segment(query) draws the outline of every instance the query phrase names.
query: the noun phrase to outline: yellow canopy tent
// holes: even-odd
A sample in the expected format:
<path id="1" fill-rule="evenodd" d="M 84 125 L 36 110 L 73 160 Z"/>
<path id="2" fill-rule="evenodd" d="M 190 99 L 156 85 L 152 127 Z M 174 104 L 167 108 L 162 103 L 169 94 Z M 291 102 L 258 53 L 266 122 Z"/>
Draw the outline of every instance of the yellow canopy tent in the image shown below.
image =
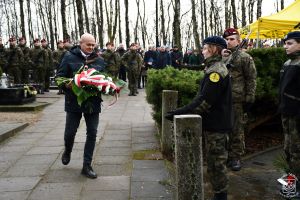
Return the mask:
<path id="1" fill-rule="evenodd" d="M 300 0 L 295 0 L 291 5 L 280 11 L 279 12 L 269 16 L 261 17 L 256 21 L 255 22 L 240 29 L 241 37 L 244 38 L 249 34 L 249 39 L 267 39 L 267 38 L 271 39 L 275 39 L 282 38 L 289 32 L 295 30 L 300 30 Z"/>

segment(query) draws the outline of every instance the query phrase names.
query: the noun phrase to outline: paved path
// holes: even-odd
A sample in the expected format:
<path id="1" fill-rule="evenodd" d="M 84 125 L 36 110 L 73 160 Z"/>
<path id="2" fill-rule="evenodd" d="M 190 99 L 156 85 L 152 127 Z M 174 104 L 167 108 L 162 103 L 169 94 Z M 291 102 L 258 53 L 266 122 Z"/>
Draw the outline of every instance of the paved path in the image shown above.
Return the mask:
<path id="1" fill-rule="evenodd" d="M 142 89 L 137 97 L 129 97 L 125 94 L 121 96 L 116 104 L 111 107 L 104 106 L 103 111 L 100 116 L 100 120 L 97 143 L 94 156 L 93 166 L 98 175 L 97 179 L 91 181 L 80 174 L 83 160 L 83 151 L 85 139 L 85 124 L 83 120 L 78 130 L 70 163 L 66 166 L 61 164 L 61 155 L 63 151 L 63 136 L 65 121 L 65 113 L 63 107 L 64 101 L 62 97 L 57 101 L 44 109 L 42 118 L 34 124 L 29 126 L 13 137 L 0 144 L 0 199 L 7 200 L 78 200 L 135 200 L 173 199 L 171 191 L 159 182 L 169 178 L 163 160 L 133 160 L 133 154 L 143 150 L 149 150 L 158 149 L 158 144 L 155 135 L 157 131 L 151 116 L 151 109 L 145 100 L 145 94 Z M 104 104 L 108 104 L 109 98 Z"/>

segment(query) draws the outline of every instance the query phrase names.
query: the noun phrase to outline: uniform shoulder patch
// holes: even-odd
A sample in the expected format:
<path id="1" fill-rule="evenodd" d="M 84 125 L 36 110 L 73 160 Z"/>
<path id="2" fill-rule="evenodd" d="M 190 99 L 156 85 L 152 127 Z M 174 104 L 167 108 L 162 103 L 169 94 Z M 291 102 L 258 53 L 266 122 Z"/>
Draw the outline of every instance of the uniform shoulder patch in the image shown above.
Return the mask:
<path id="1" fill-rule="evenodd" d="M 214 72 L 210 74 L 209 77 L 210 81 L 214 82 L 218 82 L 220 79 L 220 75 L 217 73 Z"/>

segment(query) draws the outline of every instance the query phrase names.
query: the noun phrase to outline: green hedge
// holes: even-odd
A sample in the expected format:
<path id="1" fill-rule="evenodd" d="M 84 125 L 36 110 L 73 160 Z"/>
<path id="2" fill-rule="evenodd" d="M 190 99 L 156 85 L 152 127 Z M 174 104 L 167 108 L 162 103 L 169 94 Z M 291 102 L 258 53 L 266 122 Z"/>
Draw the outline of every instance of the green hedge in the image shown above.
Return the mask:
<path id="1" fill-rule="evenodd" d="M 153 118 L 160 126 L 161 122 L 161 106 L 162 90 L 177 90 L 179 98 L 178 101 L 178 107 L 188 104 L 196 94 L 199 86 L 199 82 L 203 77 L 203 71 L 194 71 L 186 69 L 178 70 L 171 67 L 168 67 L 162 70 L 148 70 L 148 77 L 146 91 L 148 102 L 153 105 Z M 272 113 L 276 112 L 277 104 L 278 100 L 277 100 L 279 77 L 279 72 L 283 64 L 287 59 L 285 52 L 283 48 L 269 48 L 265 49 L 254 49 L 248 52 L 253 57 L 256 67 L 258 76 L 257 80 L 256 101 L 253 107 L 251 115 L 254 119 L 261 115 L 268 113 Z"/>

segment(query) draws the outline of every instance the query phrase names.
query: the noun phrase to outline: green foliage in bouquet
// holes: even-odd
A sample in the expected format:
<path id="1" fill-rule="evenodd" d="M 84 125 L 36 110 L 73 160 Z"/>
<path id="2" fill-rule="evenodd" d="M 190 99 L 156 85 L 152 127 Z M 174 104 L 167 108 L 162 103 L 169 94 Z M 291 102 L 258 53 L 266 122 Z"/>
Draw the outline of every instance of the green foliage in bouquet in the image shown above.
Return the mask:
<path id="1" fill-rule="evenodd" d="M 148 76 L 146 89 L 147 99 L 148 103 L 152 104 L 154 112 L 153 115 L 154 120 L 161 126 L 161 121 L 162 115 L 161 117 L 162 90 L 178 90 L 178 106 L 182 106 L 188 104 L 195 96 L 199 88 L 199 81 L 203 78 L 204 74 L 202 71 L 194 71 L 185 69 L 179 70 L 172 67 L 168 67 L 161 70 L 149 69 L 147 76 Z"/>

